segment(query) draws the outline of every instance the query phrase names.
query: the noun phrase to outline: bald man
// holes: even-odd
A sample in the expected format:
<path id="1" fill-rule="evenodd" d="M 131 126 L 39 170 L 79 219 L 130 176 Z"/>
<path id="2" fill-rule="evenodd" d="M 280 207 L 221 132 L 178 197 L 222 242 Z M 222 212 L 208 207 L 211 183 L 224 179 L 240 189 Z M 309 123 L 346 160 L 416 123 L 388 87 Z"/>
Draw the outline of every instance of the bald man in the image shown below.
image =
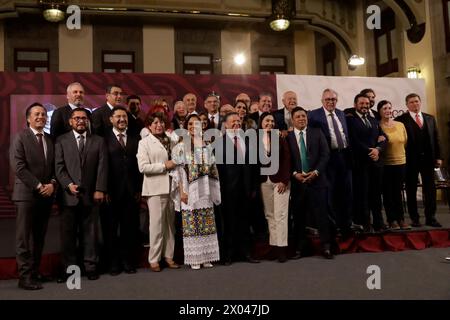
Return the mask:
<path id="1" fill-rule="evenodd" d="M 284 107 L 273 112 L 277 128 L 282 132 L 282 136 L 287 136 L 288 130 L 292 130 L 293 128 L 291 117 L 291 111 L 298 105 L 297 94 L 293 91 L 287 91 L 283 93 L 282 102 Z"/>

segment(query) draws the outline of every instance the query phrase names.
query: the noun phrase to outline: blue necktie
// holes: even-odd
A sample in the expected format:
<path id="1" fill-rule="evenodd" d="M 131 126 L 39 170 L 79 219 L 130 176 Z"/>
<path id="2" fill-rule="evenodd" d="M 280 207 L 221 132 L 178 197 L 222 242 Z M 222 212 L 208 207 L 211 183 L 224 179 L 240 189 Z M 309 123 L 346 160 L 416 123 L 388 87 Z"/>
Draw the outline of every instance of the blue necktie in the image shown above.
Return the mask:
<path id="1" fill-rule="evenodd" d="M 299 142 L 301 161 L 302 171 L 305 173 L 309 172 L 309 165 L 307 157 L 307 152 L 305 142 L 303 136 L 303 131 L 300 131 L 300 137 Z"/>

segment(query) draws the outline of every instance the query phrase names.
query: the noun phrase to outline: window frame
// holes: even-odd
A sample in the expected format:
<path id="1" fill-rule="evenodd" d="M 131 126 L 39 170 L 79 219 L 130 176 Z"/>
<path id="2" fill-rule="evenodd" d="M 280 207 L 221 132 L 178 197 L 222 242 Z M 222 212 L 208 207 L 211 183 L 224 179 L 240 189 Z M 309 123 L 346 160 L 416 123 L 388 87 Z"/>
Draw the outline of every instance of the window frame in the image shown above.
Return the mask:
<path id="1" fill-rule="evenodd" d="M 442 0 L 443 9 L 444 23 L 445 38 L 446 44 L 446 52 L 449 53 L 450 51 L 450 20 L 449 13 L 450 1 L 448 0 Z"/>
<path id="2" fill-rule="evenodd" d="M 259 74 L 264 73 L 265 75 L 268 71 L 269 74 L 287 74 L 287 56 L 283 55 L 259 55 L 258 58 L 258 70 Z M 284 63 L 283 66 L 277 66 L 263 65 L 263 67 L 260 63 L 261 58 L 282 58 Z"/>
<path id="3" fill-rule="evenodd" d="M 183 74 L 187 74 L 185 70 L 194 70 L 195 74 L 202 74 L 201 71 L 209 71 L 211 76 L 214 72 L 213 53 L 190 53 L 183 52 L 182 57 L 183 70 Z M 186 56 L 199 57 L 208 57 L 210 61 L 210 64 L 191 64 L 185 63 L 185 58 Z M 192 73 L 188 73 L 188 75 L 190 74 Z"/>
<path id="4" fill-rule="evenodd" d="M 129 51 L 107 50 L 102 50 L 101 57 L 102 61 L 102 72 L 107 72 L 104 70 L 109 69 L 114 69 L 116 74 L 117 73 L 121 73 L 122 68 L 123 69 L 131 69 L 131 73 L 134 73 L 136 69 L 135 68 L 135 52 L 133 51 Z M 127 55 L 131 55 L 132 59 L 132 62 L 106 62 L 105 59 L 105 55 L 107 54 Z M 107 73 L 111 73 L 113 72 L 109 72 Z"/>
<path id="5" fill-rule="evenodd" d="M 384 10 L 381 14 L 381 20 L 382 22 L 381 29 L 374 29 L 374 36 L 375 48 L 376 62 L 377 76 L 382 77 L 399 71 L 398 64 L 398 58 L 393 58 L 392 44 L 391 31 L 396 30 L 395 12 L 389 8 Z M 388 61 L 384 63 L 380 63 L 380 48 L 378 43 L 378 39 L 383 36 L 386 36 L 386 42 Z"/>
<path id="6" fill-rule="evenodd" d="M 50 49 L 34 48 L 14 48 L 14 71 L 17 72 L 49 72 L 50 70 Z M 18 57 L 18 53 L 21 52 L 35 52 L 44 53 L 44 51 L 47 55 L 47 60 L 45 61 L 31 60 L 19 60 Z M 30 71 L 20 71 L 16 70 L 20 67 L 26 67 L 30 68 Z M 36 71 L 36 68 L 45 68 L 43 67 L 47 68 L 47 71 Z"/>

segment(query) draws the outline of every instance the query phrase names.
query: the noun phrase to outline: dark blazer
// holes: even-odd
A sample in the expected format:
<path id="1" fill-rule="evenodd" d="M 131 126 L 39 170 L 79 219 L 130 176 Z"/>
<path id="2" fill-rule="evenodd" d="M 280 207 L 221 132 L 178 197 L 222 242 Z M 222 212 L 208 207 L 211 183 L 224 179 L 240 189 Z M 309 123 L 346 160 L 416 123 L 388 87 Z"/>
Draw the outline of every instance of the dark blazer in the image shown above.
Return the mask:
<path id="1" fill-rule="evenodd" d="M 222 201 L 227 198 L 232 201 L 232 195 L 241 192 L 245 192 L 246 196 L 250 197 L 252 193 L 256 191 L 259 180 L 257 179 L 258 169 L 259 168 L 257 164 L 249 164 L 249 145 L 246 141 L 246 147 L 245 164 L 226 164 L 227 146 L 234 148 L 234 143 L 225 133 L 217 142 L 217 147 L 215 150 L 215 154 L 216 160 L 223 159 L 222 164 L 217 163 L 222 195 Z"/>
<path id="2" fill-rule="evenodd" d="M 68 189 L 68 185 L 71 183 L 81 186 L 85 189 L 81 196 L 84 206 L 93 206 L 93 192 L 98 191 L 107 192 L 108 163 L 106 146 L 104 140 L 98 136 L 88 134 L 85 142 L 84 157 L 80 160 L 77 143 L 73 130 L 57 138 L 55 149 L 55 169 L 56 177 L 61 186 L 64 190 L 63 203 L 67 206 L 76 206 L 80 199 L 71 194 Z"/>
<path id="3" fill-rule="evenodd" d="M 65 105 L 65 106 L 59 108 L 54 111 L 52 115 L 51 120 L 50 133 L 54 140 L 61 135 L 72 130 L 71 126 L 69 125 L 69 121 L 72 109 L 69 105 Z"/>
<path id="4" fill-rule="evenodd" d="M 373 162 L 368 155 L 369 151 L 369 148 L 374 148 L 378 147 L 381 153 L 385 148 L 386 144 L 386 140 L 382 142 L 378 142 L 378 137 L 382 135 L 386 137 L 381 128 L 377 120 L 371 116 L 367 117 L 367 118 L 371 125 L 371 128 L 366 127 L 363 121 L 357 114 L 349 113 L 346 117 L 350 137 L 350 141 L 352 149 L 352 153 L 355 161 L 359 161 L 372 163 Z"/>
<path id="5" fill-rule="evenodd" d="M 277 173 L 273 175 L 269 176 L 271 181 L 275 183 L 282 182 L 287 185 L 289 183 L 292 172 L 291 169 L 291 159 L 290 150 L 287 142 L 285 138 L 279 137 L 279 151 L 278 156 L 279 168 Z M 258 161 L 261 150 L 263 154 L 266 155 L 264 147 L 258 139 Z M 260 177 L 259 181 L 262 183 L 267 181 L 267 176 L 260 173 Z M 262 165 L 259 160 L 259 165 L 261 170 L 261 167 L 269 167 L 270 164 L 266 165 Z"/>
<path id="6" fill-rule="evenodd" d="M 287 126 L 285 122 L 285 106 L 284 108 L 276 110 L 277 111 L 272 112 L 273 116 L 274 116 L 276 128 L 280 130 L 288 130 Z"/>
<path id="7" fill-rule="evenodd" d="M 50 135 L 45 133 L 43 138 L 45 139 L 47 150 L 46 158 L 43 157 L 41 150 L 36 137 L 31 129 L 27 128 L 18 134 L 14 140 L 11 152 L 11 163 L 15 173 L 15 179 L 14 190 L 12 196 L 12 201 L 27 201 L 32 200 L 39 196 L 35 189 L 40 183 L 45 184 L 51 183 L 54 178 L 54 146 Z"/>
<path id="8" fill-rule="evenodd" d="M 92 114 L 92 133 L 96 134 L 96 135 L 104 137 L 107 130 L 111 128 L 113 126 L 112 125 L 109 119 L 110 117 L 111 110 L 107 104 L 106 104 L 101 107 L 95 110 Z"/>
<path id="9" fill-rule="evenodd" d="M 418 128 L 418 126 L 412 118 L 408 111 L 395 119 L 395 120 L 403 123 L 405 127 L 407 134 L 408 140 L 406 148 L 406 157 L 411 159 L 415 158 L 417 154 L 417 139 L 414 127 Z M 440 143 L 435 119 L 432 115 L 422 112 L 425 127 L 427 131 L 429 139 L 429 146 L 431 149 L 431 159 L 434 161 L 441 158 Z"/>
<path id="10" fill-rule="evenodd" d="M 319 176 L 309 185 L 312 187 L 326 187 L 328 183 L 326 177 L 326 169 L 329 158 L 329 148 L 324 135 L 320 129 L 308 126 L 306 133 L 306 142 L 308 162 L 311 171 L 317 170 L 319 172 Z M 295 183 L 300 183 L 296 179 L 292 177 L 294 171 L 302 172 L 300 152 L 297 139 L 294 131 L 289 131 L 287 138 L 290 150 L 292 167 L 291 173 L 292 181 Z"/>
<path id="11" fill-rule="evenodd" d="M 320 128 L 325 136 L 327 142 L 329 147 L 331 148 L 331 141 L 330 130 L 323 107 L 321 107 L 308 112 L 308 128 L 311 127 Z M 347 141 L 348 146 L 349 144 L 349 134 L 346 121 L 344 112 L 338 109 L 335 109 L 335 113 L 342 125 Z"/>
<path id="12" fill-rule="evenodd" d="M 116 137 L 112 129 L 106 132 L 105 139 L 106 146 L 108 153 L 108 168 L 109 172 L 108 181 L 108 193 L 112 199 L 119 199 L 127 195 L 134 195 L 141 192 L 143 176 L 139 171 L 136 157 L 140 135 L 127 134 L 127 140 L 125 149 L 122 147 Z M 121 181 L 118 183 L 118 177 Z"/>

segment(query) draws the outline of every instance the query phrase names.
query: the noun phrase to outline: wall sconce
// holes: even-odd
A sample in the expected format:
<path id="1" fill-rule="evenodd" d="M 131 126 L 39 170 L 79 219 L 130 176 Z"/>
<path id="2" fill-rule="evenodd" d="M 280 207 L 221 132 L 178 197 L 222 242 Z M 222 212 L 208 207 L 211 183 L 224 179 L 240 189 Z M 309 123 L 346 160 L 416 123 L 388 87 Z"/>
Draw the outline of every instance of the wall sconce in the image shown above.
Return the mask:
<path id="1" fill-rule="evenodd" d="M 351 67 L 356 67 L 364 64 L 365 63 L 365 59 L 364 58 L 357 55 L 353 55 L 349 58 L 348 63 L 348 65 Z"/>
<path id="2" fill-rule="evenodd" d="M 295 0 L 272 0 L 272 14 L 269 19 L 269 24 L 271 28 L 275 31 L 283 31 L 288 28 L 290 24 L 290 20 L 295 14 Z"/>
<path id="3" fill-rule="evenodd" d="M 421 71 L 419 67 L 409 67 L 407 70 L 407 77 L 411 79 L 416 79 L 420 78 Z"/>
<path id="4" fill-rule="evenodd" d="M 45 0 L 40 0 L 39 2 L 41 5 L 43 9 L 43 15 L 46 20 L 50 22 L 58 22 L 63 20 L 65 16 L 65 0 L 55 0 L 51 1 Z"/>

